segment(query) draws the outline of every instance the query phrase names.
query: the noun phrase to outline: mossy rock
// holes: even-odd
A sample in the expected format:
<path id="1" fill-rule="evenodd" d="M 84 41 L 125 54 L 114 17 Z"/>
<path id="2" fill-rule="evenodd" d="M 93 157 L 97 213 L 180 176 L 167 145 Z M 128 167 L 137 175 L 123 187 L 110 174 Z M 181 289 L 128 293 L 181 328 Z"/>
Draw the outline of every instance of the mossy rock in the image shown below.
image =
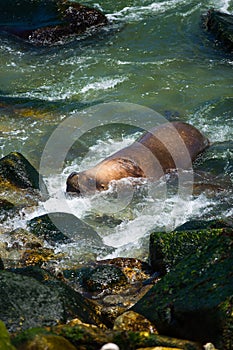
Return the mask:
<path id="1" fill-rule="evenodd" d="M 1 286 L 0 299 L 0 312 L 2 320 L 4 321 L 9 331 L 14 332 L 27 329 L 33 327 L 50 326 L 59 323 L 64 323 L 71 319 L 78 317 L 85 322 L 94 324 L 97 323 L 102 324 L 97 313 L 97 307 L 94 307 L 89 301 L 73 290 L 68 286 L 48 273 L 39 268 L 28 267 L 28 268 L 5 270 L 0 272 L 0 282 Z"/>
<path id="2" fill-rule="evenodd" d="M 10 335 L 7 330 L 5 325 L 0 319 L 0 350 L 16 350 L 16 348 L 12 345 L 10 337 Z"/>
<path id="3" fill-rule="evenodd" d="M 28 221 L 28 227 L 31 232 L 38 237 L 44 239 L 49 243 L 53 245 L 56 243 L 67 243 L 76 241 L 80 243 L 84 243 L 88 246 L 94 246 L 101 247 L 103 244 L 102 240 L 98 234 L 93 228 L 82 221 L 75 216 L 71 214 L 59 212 L 53 213 L 45 214 Z"/>
<path id="4" fill-rule="evenodd" d="M 39 350 L 70 350 L 76 350 L 76 346 L 75 348 L 68 340 L 63 337 L 52 334 L 50 334 L 36 333 L 32 339 L 26 340 L 24 342 L 20 342 L 18 338 L 13 342 L 18 342 L 16 343 L 21 345 L 17 345 L 17 350 L 30 350 L 34 349 Z M 26 339 L 26 334 L 25 337 Z"/>
<path id="5" fill-rule="evenodd" d="M 135 312 L 131 311 L 126 311 L 115 319 L 113 329 L 116 330 L 132 331 L 137 332 L 142 332 L 142 331 L 151 333 L 152 332 L 156 335 L 157 331 L 150 321 L 141 315 Z"/>
<path id="6" fill-rule="evenodd" d="M 211 9 L 212 10 L 209 10 L 205 18 L 205 24 L 207 29 L 213 33 L 217 40 L 221 42 L 226 50 L 233 51 L 233 15 L 232 15 Z"/>
<path id="7" fill-rule="evenodd" d="M 4 157 L 0 159 L 0 183 L 8 182 L 17 188 L 24 189 L 35 189 L 39 190 L 41 185 L 45 186 L 37 171 L 23 155 L 17 152 L 12 152 Z"/>
<path id="8" fill-rule="evenodd" d="M 202 249 L 184 258 L 147 293 L 132 309 L 148 318 L 156 327 L 159 333 L 175 337 L 197 341 L 204 343 L 211 342 L 221 349 L 228 350 L 232 349 L 233 339 L 233 334 L 232 330 L 233 324 L 232 302 L 233 298 L 233 276 L 232 272 L 233 260 L 233 229 L 225 229 L 219 234 L 209 239 Z"/>
<path id="9" fill-rule="evenodd" d="M 186 223 L 175 229 L 177 230 L 170 232 L 154 232 L 150 235 L 149 258 L 152 268 L 161 275 L 165 274 L 176 266 L 176 264 L 187 256 L 196 252 L 200 253 L 202 250 L 208 243 L 211 238 L 221 235 L 229 229 L 231 233 L 231 224 L 223 221 L 223 220 L 202 221 L 194 220 Z"/>
<path id="10" fill-rule="evenodd" d="M 103 344 L 108 343 L 111 338 L 108 332 L 106 332 L 98 327 L 88 324 L 76 324 L 74 323 L 70 325 L 64 325 L 52 327 L 51 331 L 58 335 L 62 336 L 68 340 L 76 347 L 85 350 L 85 349 L 92 350 L 100 349 Z"/>
<path id="11" fill-rule="evenodd" d="M 56 326 L 51 328 L 52 332 L 62 336 L 70 341 L 77 349 L 88 350 L 93 350 L 100 349 L 105 343 L 114 343 L 118 345 L 121 350 L 134 350 L 140 347 L 161 346 L 184 349 L 187 350 L 201 350 L 202 348 L 200 344 L 194 342 L 162 336 L 148 332 L 117 331 L 111 330 L 104 330 L 92 325 L 76 323 L 70 322 L 72 324 Z"/>

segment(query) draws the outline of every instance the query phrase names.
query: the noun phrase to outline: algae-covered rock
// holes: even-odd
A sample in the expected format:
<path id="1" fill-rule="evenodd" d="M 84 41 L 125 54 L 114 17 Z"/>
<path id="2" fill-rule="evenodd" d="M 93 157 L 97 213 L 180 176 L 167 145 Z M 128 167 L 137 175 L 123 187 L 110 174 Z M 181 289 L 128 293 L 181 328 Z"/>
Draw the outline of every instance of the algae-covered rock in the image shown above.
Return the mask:
<path id="1" fill-rule="evenodd" d="M 16 340 L 15 338 L 14 343 L 17 343 L 17 350 L 49 350 L 76 350 L 76 349 L 68 340 L 63 337 L 52 334 L 44 334 L 39 332 L 34 334 L 34 338 L 29 332 L 28 337 L 30 339 L 27 339 L 27 333 L 24 333 L 24 342 L 20 337 L 20 335 Z"/>
<path id="2" fill-rule="evenodd" d="M 154 326 L 151 322 L 141 315 L 135 312 L 131 311 L 127 311 L 121 315 L 116 318 L 114 324 L 113 329 L 116 330 L 121 330 L 139 332 L 145 331 L 146 332 L 153 333 L 157 333 L 157 331 Z"/>
<path id="3" fill-rule="evenodd" d="M 4 157 L 0 159 L 0 182 L 8 182 L 15 186 L 15 187 L 25 189 L 25 188 L 40 189 L 40 184 L 39 174 L 37 171 L 29 162 L 23 155 L 17 152 L 12 152 Z"/>
<path id="4" fill-rule="evenodd" d="M 0 350 L 16 350 L 14 346 L 12 345 L 11 341 L 10 336 L 6 328 L 4 323 L 0 320 Z"/>
<path id="5" fill-rule="evenodd" d="M 111 330 L 104 330 L 92 325 L 76 323 L 76 324 L 72 322 L 71 324 L 63 325 L 59 325 L 51 328 L 51 331 L 56 334 L 60 335 L 69 340 L 77 349 L 88 350 L 92 350 L 101 349 L 102 346 L 108 343 L 114 343 L 118 345 L 121 350 L 134 350 L 141 347 L 158 346 L 177 348 L 188 350 L 201 350 L 202 348 L 200 344 L 194 342 L 162 336 L 155 334 L 151 334 L 148 332 L 117 331 Z"/>
<path id="6" fill-rule="evenodd" d="M 64 323 L 73 318 L 78 316 L 82 321 L 95 324 L 97 322 L 102 323 L 96 313 L 96 308 L 78 293 L 48 273 L 39 268 L 28 267 L 23 269 L 11 269 L 11 271 L 0 271 L 0 283 L 1 287 L 0 294 L 0 310 L 1 318 L 5 323 L 8 329 L 15 332 L 20 330 L 24 330 L 33 327 L 50 326 L 62 322 Z"/>
<path id="7" fill-rule="evenodd" d="M 217 40 L 221 42 L 227 50 L 232 51 L 233 49 L 233 15 L 226 13 L 225 13 L 224 13 L 213 9 L 209 10 L 205 18 L 205 22 L 206 28 L 214 34 Z"/>
<path id="8" fill-rule="evenodd" d="M 89 324 L 72 323 L 72 324 L 63 325 L 54 327 L 51 329 L 54 333 L 64 337 L 72 343 L 76 347 L 85 350 L 85 349 L 92 350 L 100 349 L 103 344 L 109 342 L 109 339 L 111 339 L 111 335 L 103 330 L 93 325 Z"/>
<path id="9" fill-rule="evenodd" d="M 210 238 L 206 244 L 200 250 L 184 258 L 147 293 L 132 309 L 148 318 L 156 327 L 161 334 L 197 341 L 204 343 L 211 342 L 221 349 L 230 350 L 233 343 L 233 311 L 232 307 L 233 293 L 233 276 L 232 272 L 233 260 L 233 229 L 223 229 L 222 233 Z"/>
<path id="10" fill-rule="evenodd" d="M 175 231 L 169 232 L 155 232 L 151 233 L 150 238 L 149 257 L 152 268 L 163 276 L 168 271 L 175 267 L 177 263 L 187 256 L 196 252 L 201 252 L 210 239 L 226 232 L 228 226 L 231 233 L 231 225 L 226 222 L 213 220 L 214 221 L 200 221 L 196 220 L 194 221 L 190 221 L 179 227 Z"/>

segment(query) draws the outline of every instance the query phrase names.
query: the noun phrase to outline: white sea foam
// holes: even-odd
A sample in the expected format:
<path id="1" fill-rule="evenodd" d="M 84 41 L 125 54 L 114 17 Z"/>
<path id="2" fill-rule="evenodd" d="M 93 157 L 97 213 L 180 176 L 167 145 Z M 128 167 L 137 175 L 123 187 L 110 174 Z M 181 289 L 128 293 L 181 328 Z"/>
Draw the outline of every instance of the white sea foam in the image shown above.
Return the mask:
<path id="1" fill-rule="evenodd" d="M 221 11 L 226 13 L 230 13 L 228 9 L 229 9 L 229 8 L 232 4 L 232 0 L 221 0 L 219 1 L 215 1 L 215 5 L 219 7 L 219 11 L 220 9 Z"/>
<path id="2" fill-rule="evenodd" d="M 112 78 L 108 77 L 104 77 L 100 79 L 99 79 L 84 86 L 80 91 L 80 93 L 85 94 L 91 90 L 96 90 L 94 91 L 102 90 L 106 90 L 111 89 L 115 87 L 119 84 L 127 80 L 127 77 L 116 77 Z"/>
<path id="3" fill-rule="evenodd" d="M 128 6 L 117 12 L 107 15 L 109 19 L 109 20 L 126 21 L 128 22 L 142 19 L 146 16 L 155 14 L 162 13 L 170 9 L 174 9 L 178 6 L 186 4 L 186 0 L 175 0 L 171 1 L 165 1 L 158 3 L 159 2 L 154 2 L 145 6 Z"/>

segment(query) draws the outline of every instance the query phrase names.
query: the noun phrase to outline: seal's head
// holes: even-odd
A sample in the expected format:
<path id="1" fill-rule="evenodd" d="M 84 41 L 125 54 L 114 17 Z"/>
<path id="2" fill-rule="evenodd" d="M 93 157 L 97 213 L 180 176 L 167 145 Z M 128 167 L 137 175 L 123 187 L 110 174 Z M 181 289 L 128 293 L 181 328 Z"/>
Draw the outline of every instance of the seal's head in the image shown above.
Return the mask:
<path id="1" fill-rule="evenodd" d="M 85 172 L 76 173 L 78 172 L 72 172 L 67 179 L 66 185 L 66 192 L 73 193 L 74 193 L 79 196 L 81 195 L 85 195 L 90 194 L 95 192 L 97 188 L 96 184 L 96 180 L 94 176 L 90 176 L 87 171 L 83 171 Z"/>
<path id="2" fill-rule="evenodd" d="M 82 172 L 72 172 L 67 179 L 67 185 L 66 192 L 74 192 L 79 195 L 88 195 L 92 194 L 97 191 L 107 190 L 111 181 L 129 177 L 145 177 L 145 175 L 139 166 L 133 161 L 129 159 L 125 158 L 111 158 L 103 161 L 92 168 Z"/>

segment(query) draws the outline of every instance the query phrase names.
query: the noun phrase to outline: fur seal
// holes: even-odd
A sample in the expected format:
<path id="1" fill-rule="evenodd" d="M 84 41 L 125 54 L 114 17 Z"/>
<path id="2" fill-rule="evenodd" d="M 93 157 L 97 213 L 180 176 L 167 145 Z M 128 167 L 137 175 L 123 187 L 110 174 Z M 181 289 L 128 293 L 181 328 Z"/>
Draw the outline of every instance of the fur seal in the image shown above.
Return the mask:
<path id="1" fill-rule="evenodd" d="M 144 134 L 136 141 L 133 144 L 118 151 L 99 163 L 95 166 L 79 173 L 75 172 L 71 173 L 67 179 L 67 183 L 66 191 L 83 195 L 97 191 L 107 190 L 111 181 L 129 177 L 136 178 L 148 178 L 157 180 L 170 171 L 177 169 L 187 170 L 191 169 L 193 160 L 202 152 L 208 147 L 209 143 L 208 139 L 199 131 L 193 126 L 183 122 L 167 122 L 152 129 Z"/>

